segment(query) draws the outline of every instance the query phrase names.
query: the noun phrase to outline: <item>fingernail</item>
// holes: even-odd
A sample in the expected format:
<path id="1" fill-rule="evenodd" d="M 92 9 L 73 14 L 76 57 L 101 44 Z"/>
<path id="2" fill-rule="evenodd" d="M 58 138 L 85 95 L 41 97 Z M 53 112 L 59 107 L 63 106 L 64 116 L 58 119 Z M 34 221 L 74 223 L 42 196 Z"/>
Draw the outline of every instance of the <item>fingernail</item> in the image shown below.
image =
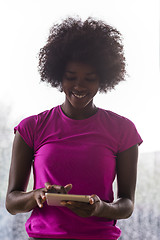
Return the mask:
<path id="1" fill-rule="evenodd" d="M 94 200 L 95 199 L 91 198 L 90 197 L 89 202 L 92 206 L 94 204 Z"/>

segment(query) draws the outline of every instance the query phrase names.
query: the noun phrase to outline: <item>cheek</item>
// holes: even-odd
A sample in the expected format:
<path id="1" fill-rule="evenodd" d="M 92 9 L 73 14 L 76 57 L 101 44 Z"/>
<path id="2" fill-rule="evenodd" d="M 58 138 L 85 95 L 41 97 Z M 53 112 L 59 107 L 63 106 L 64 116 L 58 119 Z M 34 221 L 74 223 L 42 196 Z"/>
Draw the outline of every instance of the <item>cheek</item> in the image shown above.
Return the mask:
<path id="1" fill-rule="evenodd" d="M 91 92 L 94 94 L 92 95 L 96 95 L 99 89 L 99 85 L 94 86 L 91 90 Z"/>
<path id="2" fill-rule="evenodd" d="M 68 91 L 70 88 L 71 87 L 69 83 L 63 82 L 62 83 L 62 88 L 64 92 Z"/>

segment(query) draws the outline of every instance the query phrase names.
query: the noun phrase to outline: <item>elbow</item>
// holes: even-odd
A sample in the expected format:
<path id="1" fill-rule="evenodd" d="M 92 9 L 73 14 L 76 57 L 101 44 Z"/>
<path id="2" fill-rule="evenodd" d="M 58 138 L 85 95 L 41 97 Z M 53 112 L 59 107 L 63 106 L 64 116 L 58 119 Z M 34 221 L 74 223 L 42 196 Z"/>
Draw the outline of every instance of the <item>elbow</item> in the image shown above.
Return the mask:
<path id="1" fill-rule="evenodd" d="M 117 211 L 118 215 L 117 213 L 118 217 L 115 219 L 129 219 L 127 218 L 131 217 L 132 214 L 134 210 L 134 201 L 133 201 L 129 198 L 119 198 L 117 202 L 118 206 L 117 210 L 119 211 Z"/>
<path id="2" fill-rule="evenodd" d="M 6 210 L 12 215 L 16 215 L 16 214 L 9 205 L 9 204 L 6 203 Z"/>
<path id="3" fill-rule="evenodd" d="M 7 211 L 12 215 L 16 215 L 16 214 L 13 208 L 10 200 L 8 196 L 6 198 L 5 206 Z"/>
<path id="4" fill-rule="evenodd" d="M 133 212 L 133 210 L 130 210 L 128 213 L 128 215 L 127 213 L 124 219 L 127 219 L 131 217 Z"/>
<path id="5" fill-rule="evenodd" d="M 126 209 L 126 214 L 124 218 L 126 219 L 130 217 L 131 217 L 132 213 L 133 215 L 134 207 L 134 202 L 132 200 L 128 199 L 127 203 L 126 206 L 127 204 Z"/>

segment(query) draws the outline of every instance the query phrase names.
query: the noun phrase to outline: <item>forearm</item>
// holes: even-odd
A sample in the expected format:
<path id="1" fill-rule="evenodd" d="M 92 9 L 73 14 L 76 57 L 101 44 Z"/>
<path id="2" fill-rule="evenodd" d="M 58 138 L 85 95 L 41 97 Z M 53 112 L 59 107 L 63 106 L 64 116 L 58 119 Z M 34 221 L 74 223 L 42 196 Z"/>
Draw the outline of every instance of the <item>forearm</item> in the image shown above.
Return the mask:
<path id="1" fill-rule="evenodd" d="M 9 212 L 14 215 L 18 213 L 22 213 L 31 211 L 31 210 L 37 206 L 36 199 L 35 201 L 34 195 L 34 191 L 28 192 L 16 191 L 12 191 L 14 192 L 9 193 L 6 200 L 6 207 L 8 211 Z"/>
<path id="2" fill-rule="evenodd" d="M 130 217 L 133 211 L 134 207 L 134 202 L 127 198 L 120 198 L 118 199 L 112 203 L 107 203 L 103 201 L 102 207 L 100 212 L 99 212 L 97 216 L 100 217 L 102 217 L 114 220 L 121 219 L 125 219 Z"/>

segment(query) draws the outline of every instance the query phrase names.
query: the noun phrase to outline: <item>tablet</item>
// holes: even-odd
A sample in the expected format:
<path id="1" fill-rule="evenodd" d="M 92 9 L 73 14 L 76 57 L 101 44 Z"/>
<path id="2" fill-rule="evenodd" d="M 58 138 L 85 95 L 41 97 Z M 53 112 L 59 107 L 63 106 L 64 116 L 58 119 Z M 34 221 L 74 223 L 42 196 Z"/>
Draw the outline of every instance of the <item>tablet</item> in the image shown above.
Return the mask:
<path id="1" fill-rule="evenodd" d="M 48 205 L 53 206 L 64 206 L 62 205 L 61 205 L 61 201 L 65 200 L 84 202 L 89 203 L 89 201 L 91 197 L 92 196 L 86 195 L 79 195 L 69 194 L 65 194 L 49 193 L 45 193 L 46 198 L 47 202 Z"/>

